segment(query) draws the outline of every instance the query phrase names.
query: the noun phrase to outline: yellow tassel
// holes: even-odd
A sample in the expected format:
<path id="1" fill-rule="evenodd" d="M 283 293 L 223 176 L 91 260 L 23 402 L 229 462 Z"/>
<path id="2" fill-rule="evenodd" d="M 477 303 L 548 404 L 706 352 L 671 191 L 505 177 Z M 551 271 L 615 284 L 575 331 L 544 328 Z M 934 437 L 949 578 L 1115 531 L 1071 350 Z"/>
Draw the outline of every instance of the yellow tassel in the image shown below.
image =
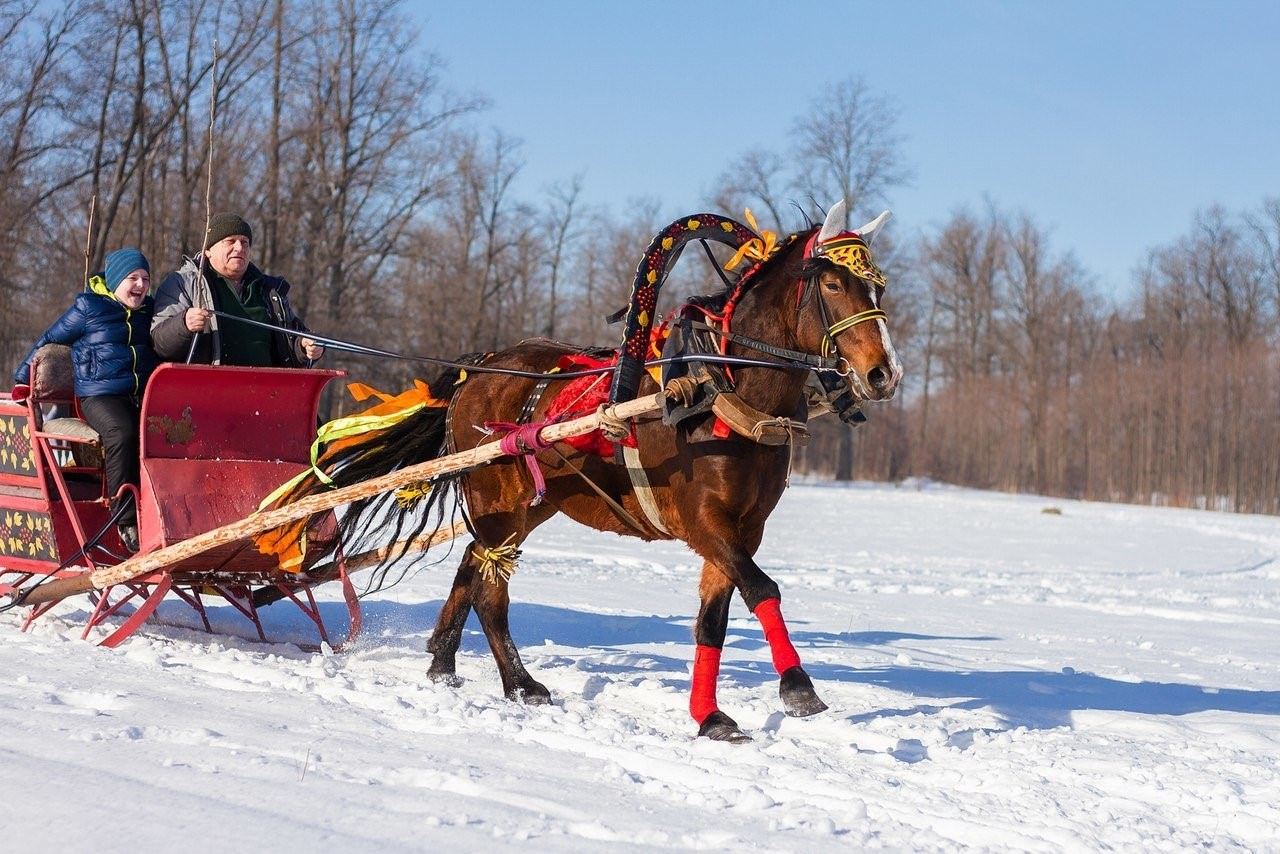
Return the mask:
<path id="1" fill-rule="evenodd" d="M 400 507 L 407 510 L 413 508 L 424 498 L 428 495 L 431 489 L 431 483 L 427 481 L 421 481 L 398 489 L 395 493 L 395 500 Z"/>
<path id="2" fill-rule="evenodd" d="M 493 548 L 474 548 L 472 553 L 480 562 L 479 570 L 483 578 L 487 583 L 496 584 L 500 576 L 505 581 L 509 581 L 515 571 L 517 562 L 521 554 L 520 550 L 513 542 L 517 535 L 513 532 L 501 545 Z"/>

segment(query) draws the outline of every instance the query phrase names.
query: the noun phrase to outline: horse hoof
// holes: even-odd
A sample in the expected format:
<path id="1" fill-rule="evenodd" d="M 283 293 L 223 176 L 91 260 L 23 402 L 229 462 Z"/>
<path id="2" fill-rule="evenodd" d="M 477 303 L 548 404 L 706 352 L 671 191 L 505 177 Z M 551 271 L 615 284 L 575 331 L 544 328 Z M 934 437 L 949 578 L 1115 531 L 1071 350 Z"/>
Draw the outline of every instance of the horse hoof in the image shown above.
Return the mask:
<path id="1" fill-rule="evenodd" d="M 506 694 L 508 699 L 528 705 L 548 705 L 552 703 L 549 689 L 537 682 L 532 682 L 527 685 L 511 689 Z"/>
<path id="2" fill-rule="evenodd" d="M 427 674 L 428 678 L 434 683 L 441 684 L 451 688 L 456 688 L 461 686 L 465 681 L 455 673 L 450 671 L 439 671 L 429 670 Z"/>
<path id="3" fill-rule="evenodd" d="M 741 730 L 731 718 L 722 712 L 716 711 L 704 719 L 699 729 L 698 736 L 718 741 L 725 741 L 731 743 L 742 743 L 752 741 L 751 737 Z"/>
<path id="4" fill-rule="evenodd" d="M 798 664 L 784 672 L 780 679 L 780 695 L 787 715 L 795 717 L 804 717 L 814 715 L 827 710 L 828 706 L 817 696 L 812 681 Z"/>

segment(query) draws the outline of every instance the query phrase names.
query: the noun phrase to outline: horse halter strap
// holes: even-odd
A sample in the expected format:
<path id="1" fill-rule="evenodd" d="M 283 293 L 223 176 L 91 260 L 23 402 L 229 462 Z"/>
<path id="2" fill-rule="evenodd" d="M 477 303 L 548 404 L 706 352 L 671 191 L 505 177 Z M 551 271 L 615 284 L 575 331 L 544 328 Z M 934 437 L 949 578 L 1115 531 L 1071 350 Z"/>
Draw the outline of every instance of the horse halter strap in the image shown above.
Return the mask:
<path id="1" fill-rule="evenodd" d="M 844 232 L 819 243 L 816 234 L 811 237 L 805 251 L 805 258 L 823 258 L 850 271 L 856 277 L 877 286 L 884 287 L 886 282 L 884 274 L 872 260 L 868 246 L 857 233 Z M 826 359 L 835 349 L 835 336 L 862 323 L 888 319 L 887 313 L 881 309 L 875 308 L 860 312 L 831 324 L 825 302 L 819 290 L 818 303 L 823 322 L 827 327 L 823 336 L 821 355 Z"/>
<path id="2" fill-rule="evenodd" d="M 828 357 L 835 346 L 835 336 L 848 329 L 862 323 L 882 319 L 887 320 L 887 313 L 877 308 L 861 312 L 830 325 L 824 334 L 821 353 L 822 357 Z M 823 315 L 826 319 L 825 302 L 823 302 Z"/>

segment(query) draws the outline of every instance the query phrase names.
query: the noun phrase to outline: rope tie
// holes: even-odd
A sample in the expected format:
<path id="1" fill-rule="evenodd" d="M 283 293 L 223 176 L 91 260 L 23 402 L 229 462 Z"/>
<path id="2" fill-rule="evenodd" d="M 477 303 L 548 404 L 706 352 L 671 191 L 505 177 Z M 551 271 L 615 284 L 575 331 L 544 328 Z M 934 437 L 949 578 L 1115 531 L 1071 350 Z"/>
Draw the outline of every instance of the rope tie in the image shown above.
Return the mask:
<path id="1" fill-rule="evenodd" d="M 797 434 L 807 439 L 808 435 L 807 427 L 804 423 L 782 416 L 756 422 L 751 429 L 753 439 L 758 442 L 769 427 L 780 427 L 788 433 L 788 444 L 792 444 Z"/>
<path id="2" fill-rule="evenodd" d="M 602 404 L 597 410 L 601 420 L 600 432 L 608 439 L 613 442 L 620 442 L 629 437 L 630 433 L 630 427 L 628 421 L 615 415 L 606 404 Z"/>
<path id="3" fill-rule="evenodd" d="M 700 379 L 688 376 L 671 379 L 667 384 L 664 390 L 667 398 L 676 401 L 683 406 L 691 406 L 700 387 L 705 383 L 709 382 L 709 378 Z"/>
<path id="4" fill-rule="evenodd" d="M 500 447 L 504 454 L 522 457 L 531 475 L 535 490 L 534 498 L 530 501 L 529 506 L 536 506 L 543 501 L 546 491 L 546 482 L 536 459 L 537 452 L 551 448 L 554 443 L 544 440 L 539 432 L 551 422 L 541 421 L 533 423 L 521 425 L 510 422 L 485 422 L 485 428 L 492 432 L 501 434 Z"/>

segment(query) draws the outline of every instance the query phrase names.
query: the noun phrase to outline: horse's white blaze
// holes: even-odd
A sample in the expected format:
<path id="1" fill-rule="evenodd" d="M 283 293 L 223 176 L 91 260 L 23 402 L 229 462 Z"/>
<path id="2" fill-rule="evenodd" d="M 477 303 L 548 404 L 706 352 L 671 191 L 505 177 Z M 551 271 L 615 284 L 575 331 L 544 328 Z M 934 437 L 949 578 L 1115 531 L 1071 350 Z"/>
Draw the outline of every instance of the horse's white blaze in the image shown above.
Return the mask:
<path id="1" fill-rule="evenodd" d="M 886 321 L 879 318 L 876 323 L 880 330 L 882 343 L 888 357 L 894 387 L 900 382 L 903 375 L 903 367 L 892 344 Z"/>
<path id="2" fill-rule="evenodd" d="M 884 319 L 876 319 L 875 324 L 880 336 L 881 345 L 886 355 L 890 369 L 893 386 L 897 385 L 903 374 L 903 368 L 892 342 L 887 323 Z M 873 308 L 879 308 L 875 285 L 867 284 L 868 296 Z M 862 386 L 861 376 L 857 385 Z"/>

